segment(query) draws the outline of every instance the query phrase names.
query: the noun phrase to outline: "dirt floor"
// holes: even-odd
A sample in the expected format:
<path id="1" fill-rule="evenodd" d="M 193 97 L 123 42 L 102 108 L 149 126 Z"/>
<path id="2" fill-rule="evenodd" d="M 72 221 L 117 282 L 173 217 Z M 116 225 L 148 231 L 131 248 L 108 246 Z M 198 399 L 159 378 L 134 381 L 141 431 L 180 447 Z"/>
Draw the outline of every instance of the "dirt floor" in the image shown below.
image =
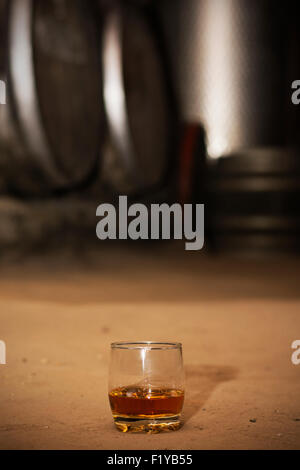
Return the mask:
<path id="1" fill-rule="evenodd" d="M 0 365 L 0 449 L 300 449 L 300 366 L 291 364 L 292 342 L 300 337 L 300 259 L 232 259 L 185 252 L 168 246 L 158 248 L 122 249 L 118 247 L 78 256 L 53 254 L 25 261 L 20 259 L 11 264 L 5 262 L 0 269 L 0 339 L 7 343 L 7 365 Z M 187 381 L 187 389 L 184 412 L 185 424 L 180 431 L 155 435 L 138 435 L 122 434 L 114 429 L 107 397 L 107 384 L 110 341 L 141 339 L 182 341 Z"/>

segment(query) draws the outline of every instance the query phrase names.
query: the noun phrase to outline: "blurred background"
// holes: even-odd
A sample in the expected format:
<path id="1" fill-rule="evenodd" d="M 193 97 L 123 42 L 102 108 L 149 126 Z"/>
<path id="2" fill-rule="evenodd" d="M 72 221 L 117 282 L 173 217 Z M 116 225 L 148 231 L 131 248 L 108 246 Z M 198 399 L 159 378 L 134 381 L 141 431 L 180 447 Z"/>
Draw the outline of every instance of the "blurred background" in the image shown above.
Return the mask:
<path id="1" fill-rule="evenodd" d="M 143 0 L 114 1 L 94 0 L 87 2 L 77 0 L 0 0 L 0 79 L 6 82 L 7 104 L 1 105 L 0 148 L 0 210 L 1 216 L 0 245 L 4 253 L 47 249 L 51 243 L 70 244 L 72 239 L 95 242 L 95 208 L 102 202 L 114 201 L 120 194 L 127 194 L 132 201 L 159 202 L 206 203 L 206 249 L 212 252 L 257 253 L 298 251 L 299 219 L 299 108 L 291 103 L 292 82 L 300 76 L 299 31 L 296 18 L 297 2 L 275 5 L 269 0 L 248 2 L 241 0 Z"/>
<path id="2" fill-rule="evenodd" d="M 7 365 L 0 368 L 0 448 L 163 448 L 300 448 L 299 369 L 290 362 L 291 344 L 300 332 L 299 268 L 300 202 L 300 106 L 292 104 L 292 82 L 300 79 L 300 54 L 299 1 L 243 0 L 0 0 L 0 79 L 6 83 L 6 104 L 0 104 L 0 337 L 7 345 Z M 152 440 L 149 436 L 118 436 L 112 425 L 106 387 L 110 341 L 182 341 L 187 374 L 186 423 L 182 431 Z M 205 250 L 188 253 L 180 241 L 102 242 L 96 238 L 96 208 L 103 202 L 118 202 L 118 195 L 128 195 L 129 202 L 205 203 Z"/>

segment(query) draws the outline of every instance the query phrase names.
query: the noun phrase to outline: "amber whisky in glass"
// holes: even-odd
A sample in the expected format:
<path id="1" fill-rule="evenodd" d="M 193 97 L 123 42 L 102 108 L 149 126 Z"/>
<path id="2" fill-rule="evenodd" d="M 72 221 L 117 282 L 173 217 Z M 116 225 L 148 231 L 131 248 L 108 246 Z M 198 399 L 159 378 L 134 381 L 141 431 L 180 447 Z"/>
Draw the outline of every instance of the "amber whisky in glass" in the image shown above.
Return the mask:
<path id="1" fill-rule="evenodd" d="M 182 355 L 182 348 L 180 343 L 169 343 L 142 342 L 138 343 L 112 343 L 111 348 L 111 358 L 109 388 L 109 400 L 115 424 L 118 430 L 125 432 L 142 432 L 155 433 L 163 431 L 170 431 L 179 429 L 181 425 L 181 415 L 184 399 L 184 379 Z"/>

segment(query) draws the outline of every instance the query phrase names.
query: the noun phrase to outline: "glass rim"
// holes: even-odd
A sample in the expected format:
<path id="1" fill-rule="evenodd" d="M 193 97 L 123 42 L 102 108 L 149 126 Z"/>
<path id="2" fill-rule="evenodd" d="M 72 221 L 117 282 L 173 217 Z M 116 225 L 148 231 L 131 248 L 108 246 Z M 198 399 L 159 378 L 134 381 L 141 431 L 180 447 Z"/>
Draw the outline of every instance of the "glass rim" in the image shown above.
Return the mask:
<path id="1" fill-rule="evenodd" d="M 123 341 L 119 342 L 115 342 L 111 343 L 111 348 L 114 349 L 124 349 L 131 350 L 140 349 L 161 350 L 178 349 L 182 349 L 182 343 L 178 342 L 164 342 L 148 341 L 130 342 Z"/>

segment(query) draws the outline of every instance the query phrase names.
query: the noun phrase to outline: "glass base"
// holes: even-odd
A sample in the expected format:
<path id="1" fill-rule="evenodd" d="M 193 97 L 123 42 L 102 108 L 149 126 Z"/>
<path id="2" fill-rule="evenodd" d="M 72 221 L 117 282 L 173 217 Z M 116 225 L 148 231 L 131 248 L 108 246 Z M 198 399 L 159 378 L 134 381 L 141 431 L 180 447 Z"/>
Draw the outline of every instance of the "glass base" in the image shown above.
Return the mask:
<path id="1" fill-rule="evenodd" d="M 176 416 L 167 417 L 159 418 L 137 418 L 133 417 L 131 418 L 127 417 L 115 416 L 114 421 L 115 425 L 120 432 L 143 433 L 147 433 L 151 434 L 163 432 L 176 431 L 182 426 L 182 422 L 180 420 L 180 415 Z"/>

